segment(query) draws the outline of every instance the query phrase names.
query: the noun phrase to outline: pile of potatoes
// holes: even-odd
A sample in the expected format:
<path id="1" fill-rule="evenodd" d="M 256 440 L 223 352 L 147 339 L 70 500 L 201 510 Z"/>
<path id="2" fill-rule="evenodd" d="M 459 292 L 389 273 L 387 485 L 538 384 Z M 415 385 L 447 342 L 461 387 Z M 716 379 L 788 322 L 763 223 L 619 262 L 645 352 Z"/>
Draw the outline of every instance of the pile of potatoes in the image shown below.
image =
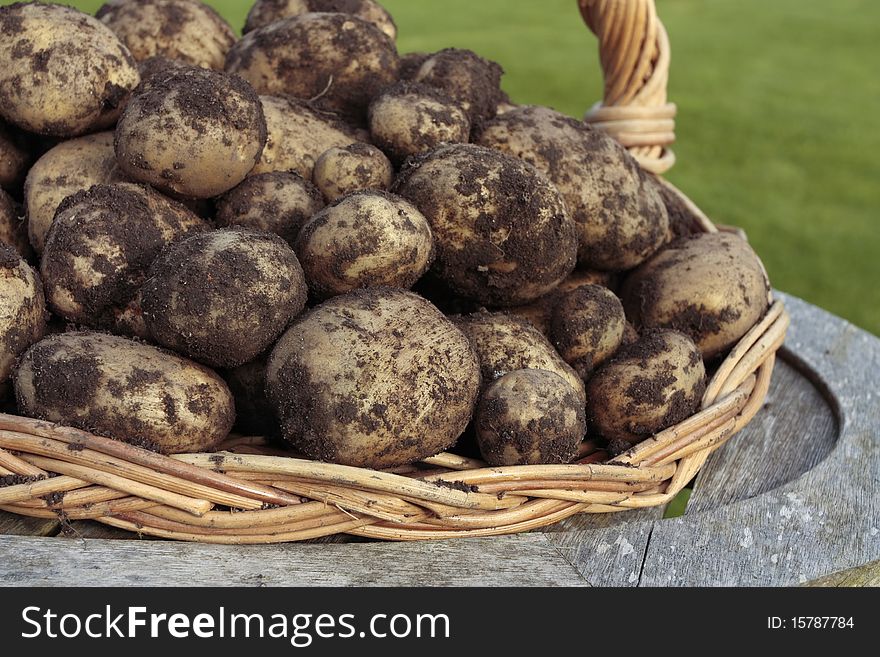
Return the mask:
<path id="1" fill-rule="evenodd" d="M 102 434 L 166 453 L 214 450 L 233 430 L 285 440 L 306 457 L 359 467 L 394 468 L 452 449 L 481 456 L 492 466 L 575 462 L 585 436 L 604 439 L 613 455 L 692 415 L 700 405 L 707 373 L 767 310 L 769 288 L 764 269 L 749 245 L 733 234 L 701 234 L 676 198 L 610 137 L 547 107 L 514 105 L 501 90 L 502 67 L 466 49 L 399 55 L 392 16 L 373 0 L 256 0 L 241 37 L 208 6 L 195 0 L 110 0 L 93 17 L 57 4 L 23 3 L 0 7 L 0 383 L 8 410 Z"/>

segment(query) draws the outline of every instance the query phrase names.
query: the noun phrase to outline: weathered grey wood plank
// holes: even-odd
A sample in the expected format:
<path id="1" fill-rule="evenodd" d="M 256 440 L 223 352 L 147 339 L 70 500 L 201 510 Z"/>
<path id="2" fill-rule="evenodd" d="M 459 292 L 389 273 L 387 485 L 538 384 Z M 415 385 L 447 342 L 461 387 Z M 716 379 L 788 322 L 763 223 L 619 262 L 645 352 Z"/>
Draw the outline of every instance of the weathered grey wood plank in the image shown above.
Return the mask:
<path id="1" fill-rule="evenodd" d="M 88 539 L 58 540 L 0 536 L 0 579 L 0 586 L 155 586 L 488 586 L 584 586 L 588 585 L 543 534 L 531 533 L 516 536 L 405 544 L 382 543 L 326 545 L 217 546 L 159 541 L 138 542 Z"/>
<path id="2" fill-rule="evenodd" d="M 3 511 L 0 511 L 0 535 L 35 536 L 52 536 L 58 533 L 60 526 L 59 521 L 52 519 L 44 519 L 25 517 Z"/>
<path id="3" fill-rule="evenodd" d="M 823 382 L 836 405 L 840 420 L 840 437 L 831 454 L 811 471 L 773 491 L 726 506 L 655 523 L 642 574 L 642 585 L 790 585 L 803 583 L 880 559 L 880 498 L 877 485 L 880 480 L 880 395 L 876 392 L 880 367 L 880 342 L 877 338 L 829 314 L 792 297 L 784 297 L 794 319 L 787 346 Z"/>
<path id="4" fill-rule="evenodd" d="M 880 587 L 880 561 L 876 561 L 857 568 L 833 574 L 808 583 L 804 586 L 815 587 Z"/>

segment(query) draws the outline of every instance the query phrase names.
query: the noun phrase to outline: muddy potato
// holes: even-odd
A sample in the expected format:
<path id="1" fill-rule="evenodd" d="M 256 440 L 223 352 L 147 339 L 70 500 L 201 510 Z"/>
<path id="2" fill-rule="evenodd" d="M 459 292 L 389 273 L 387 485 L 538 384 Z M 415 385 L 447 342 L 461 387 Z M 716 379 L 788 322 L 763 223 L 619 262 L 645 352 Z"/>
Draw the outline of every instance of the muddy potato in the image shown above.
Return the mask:
<path id="1" fill-rule="evenodd" d="M 143 313 L 150 335 L 158 343 L 212 367 L 233 368 L 252 360 L 272 346 L 289 322 L 305 308 L 307 292 L 302 270 L 294 252 L 286 242 L 276 235 L 242 228 L 227 228 L 192 236 L 166 248 L 153 264 L 141 291 Z"/>
<path id="2" fill-rule="evenodd" d="M 26 137 L 13 127 L 0 120 L 0 189 L 10 190 L 17 190 L 24 180 L 32 160 L 31 149 Z"/>
<path id="3" fill-rule="evenodd" d="M 608 271 L 622 271 L 633 268 L 655 253 L 667 238 L 669 220 L 663 201 L 638 164 L 623 147 L 606 134 L 548 108 L 531 106 L 510 110 L 483 124 L 474 142 L 507 152 L 528 162 L 544 173 L 561 192 L 579 233 L 579 263 L 584 267 Z"/>
<path id="4" fill-rule="evenodd" d="M 4 389 L 18 357 L 31 345 L 41 339 L 46 330 L 47 317 L 43 289 L 38 275 L 19 255 L 13 248 L 0 242 L 0 390 Z"/>
<path id="5" fill-rule="evenodd" d="M 152 346 L 120 337 L 90 332 L 71 332 L 47 337 L 30 348 L 24 355 L 15 373 L 14 384 L 19 409 L 24 415 L 81 429 L 166 453 L 181 453 L 211 451 L 227 436 L 234 422 L 234 402 L 227 385 L 216 373 L 198 364 Z"/>
<path id="6" fill-rule="evenodd" d="M 470 122 L 466 113 L 440 91 L 427 85 L 408 82 L 400 82 L 384 90 L 369 106 L 368 119 L 372 140 L 398 165 L 403 163 L 407 157 L 433 150 L 444 143 L 468 143 L 470 134 Z"/>
<path id="7" fill-rule="evenodd" d="M 131 93 L 138 83 L 139 77 L 133 56 L 111 30 L 93 17 L 71 8 L 55 4 L 18 3 L 0 7 L 0 115 L 6 120 L 30 132 L 61 137 L 71 137 L 113 126 Z"/>
<path id="8" fill-rule="evenodd" d="M 577 454 L 579 445 L 586 433 L 585 409 L 582 401 L 566 380 L 553 372 L 535 369 L 524 369 L 511 372 L 494 381 L 480 398 L 475 417 L 476 435 L 481 454 L 488 465 L 497 466 L 563 464 L 571 462 Z"/>
<path id="9" fill-rule="evenodd" d="M 394 168 L 384 153 L 374 146 L 356 142 L 344 148 L 334 147 L 322 154 L 317 161 L 313 174 L 313 181 L 329 203 L 351 193 L 364 190 L 386 190 L 391 186 L 394 176 Z"/>
<path id="10" fill-rule="evenodd" d="M 279 20 L 248 33 L 231 49 L 227 58 L 226 70 L 247 80 L 260 94 L 289 96 L 313 102 L 316 107 L 359 119 L 364 116 L 370 101 L 379 91 L 397 80 L 399 60 L 393 41 L 374 25 L 348 14 L 338 13 L 309 13 Z"/>
<path id="11" fill-rule="evenodd" d="M 637 443 L 689 417 L 698 409 L 705 387 L 705 368 L 699 351 L 689 337 L 676 331 L 655 330 L 646 332 L 638 341 L 621 349 L 616 355 L 597 370 L 587 384 L 587 405 L 588 417 L 602 436 L 611 441 L 622 443 Z"/>
<path id="12" fill-rule="evenodd" d="M 418 52 L 412 52 L 400 55 L 400 60 L 399 79 L 405 81 L 413 81 L 422 65 L 426 60 L 432 56 L 432 53 Z"/>
<path id="13" fill-rule="evenodd" d="M 29 240 L 38 255 L 42 253 L 45 240 L 59 205 L 67 197 L 98 184 L 107 184 L 125 180 L 124 173 L 118 168 L 113 147 L 113 132 L 104 132 L 62 142 L 43 155 L 30 170 L 25 181 L 24 192 Z"/>
<path id="14" fill-rule="evenodd" d="M 320 191 L 313 184 L 296 173 L 280 171 L 249 176 L 245 181 L 219 198 L 216 203 L 215 224 L 220 227 L 240 226 L 276 234 L 292 245 L 304 224 L 324 207 L 324 200 Z"/>
<path id="15" fill-rule="evenodd" d="M 157 76 L 133 95 L 118 124 L 115 135 L 115 151 L 120 168 L 134 180 L 151 185 L 164 192 L 186 198 L 208 198 L 222 194 L 241 183 L 260 159 L 267 136 L 267 128 L 260 100 L 252 88 L 238 77 L 202 68 L 187 68 L 166 76 Z"/>
<path id="16" fill-rule="evenodd" d="M 450 48 L 439 51 L 426 59 L 415 76 L 413 81 L 439 88 L 450 98 L 461 106 L 467 114 L 472 125 L 476 125 L 483 121 L 493 117 L 504 96 L 499 84 L 504 71 L 497 63 L 485 59 L 470 50 Z"/>
<path id="17" fill-rule="evenodd" d="M 315 163 L 322 154 L 334 147 L 345 148 L 356 142 L 369 142 L 369 135 L 364 131 L 359 131 L 332 114 L 316 110 L 305 102 L 290 98 L 262 96 L 261 100 L 268 128 L 268 138 L 260 161 L 252 170 L 251 175 L 276 171 L 294 171 L 307 180 L 312 180 Z"/>
<path id="18" fill-rule="evenodd" d="M 127 47 L 137 61 L 142 61 L 155 56 L 161 56 L 201 67 L 223 70 L 227 53 L 236 41 L 235 33 L 226 21 L 212 8 L 205 3 L 194 0 L 109 0 L 98 11 L 95 16 L 111 29 Z"/>
<path id="19" fill-rule="evenodd" d="M 469 315 L 453 317 L 452 321 L 467 337 L 477 353 L 482 373 L 484 387 L 509 372 L 526 369 L 546 370 L 558 374 L 573 388 L 582 402 L 585 398 L 584 383 L 572 367 L 563 360 L 547 339 L 527 320 L 508 313 L 492 313 L 481 311 Z"/>
<path id="20" fill-rule="evenodd" d="M 571 365 L 582 378 L 586 379 L 595 368 L 612 356 L 622 344 L 626 326 L 626 321 L 622 303 L 614 293 L 602 286 L 588 285 L 564 294 L 553 312 L 551 322 L 551 341 L 564 360 Z"/>
<path id="21" fill-rule="evenodd" d="M 138 293 L 152 263 L 164 247 L 197 232 L 207 231 L 210 226 L 182 205 L 164 197 L 149 187 L 127 183 L 96 186 L 65 199 L 60 206 L 47 239 L 41 262 L 41 271 L 49 307 L 54 313 L 76 324 L 144 338 L 149 337 L 140 312 Z"/>
<path id="22" fill-rule="evenodd" d="M 468 144 L 457 144 L 443 147 L 410 161 L 398 178 L 392 190 L 412 202 L 429 219 L 438 253 L 436 268 L 438 275 L 463 297 L 493 306 L 514 306 L 530 302 L 549 292 L 574 270 L 577 245 L 574 225 L 557 190 L 533 168 L 517 159 L 496 151 Z"/>
<path id="23" fill-rule="evenodd" d="M 0 189 L 0 242 L 8 245 L 14 248 L 23 259 L 31 258 L 32 252 L 27 236 L 26 225 L 22 218 L 18 204 L 7 193 Z"/>
<path id="24" fill-rule="evenodd" d="M 769 305 L 769 283 L 762 263 L 750 246 L 742 239 L 732 234 L 716 233 L 691 236 L 674 242 L 630 275 L 623 286 L 622 297 L 628 318 L 638 327 L 675 329 L 689 335 L 707 360 L 729 350 L 763 316 Z"/>
<path id="25" fill-rule="evenodd" d="M 248 13 L 243 33 L 247 33 L 281 19 L 312 12 L 336 12 L 350 14 L 373 24 L 393 40 L 397 38 L 397 28 L 391 15 L 379 3 L 372 0 L 257 0 Z"/>
<path id="26" fill-rule="evenodd" d="M 434 244 L 430 226 L 419 210 L 400 197 L 377 191 L 365 191 L 344 197 L 320 212 L 303 226 L 296 244 L 296 251 L 311 293 L 321 299 L 368 287 L 386 287 L 409 288 L 428 270 L 434 258 Z"/>
<path id="27" fill-rule="evenodd" d="M 251 436 L 278 437 L 280 433 L 277 417 L 265 393 L 265 379 L 268 355 L 263 355 L 238 367 L 222 372 L 223 377 L 229 387 L 235 401 L 236 417 L 235 428 L 237 432 Z"/>
<path id="28" fill-rule="evenodd" d="M 407 291 L 380 288 L 358 291 L 329 300 L 297 320 L 279 341 L 270 356 L 266 376 L 268 396 L 280 419 L 284 437 L 310 457 L 352 466 L 386 468 L 414 462 L 452 447 L 471 420 L 480 385 L 480 372 L 475 353 L 465 336 L 429 302 Z"/>

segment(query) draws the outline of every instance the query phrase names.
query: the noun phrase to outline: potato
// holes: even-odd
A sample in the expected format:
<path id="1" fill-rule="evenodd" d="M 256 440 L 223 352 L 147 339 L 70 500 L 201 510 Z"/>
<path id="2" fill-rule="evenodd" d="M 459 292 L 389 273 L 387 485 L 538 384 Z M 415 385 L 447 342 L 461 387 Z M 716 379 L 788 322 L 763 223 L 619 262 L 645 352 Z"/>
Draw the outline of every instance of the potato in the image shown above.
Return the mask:
<path id="1" fill-rule="evenodd" d="M 468 116 L 472 125 L 476 125 L 485 120 L 492 118 L 504 97 L 500 87 L 500 81 L 504 72 L 500 65 L 485 59 L 470 50 L 448 48 L 435 53 L 425 60 L 415 76 L 414 81 L 439 88 L 450 98 L 461 106 Z"/>
<path id="2" fill-rule="evenodd" d="M 563 295 L 553 312 L 551 320 L 551 341 L 564 360 L 571 365 L 582 378 L 586 379 L 595 368 L 612 356 L 622 344 L 626 326 L 626 321 L 622 303 L 614 293 L 602 286 L 585 285 Z"/>
<path id="3" fill-rule="evenodd" d="M 111 30 L 89 15 L 61 5 L 36 3 L 17 3 L 0 8 L 0 115 L 9 122 L 34 133 L 64 137 L 71 137 L 107 128 L 115 123 L 131 92 L 140 81 L 133 56 Z"/>
<path id="4" fill-rule="evenodd" d="M 141 61 L 157 56 L 183 61 L 194 66 L 223 70 L 227 53 L 237 39 L 231 27 L 216 11 L 205 3 L 192 0 L 109 0 L 97 11 L 96 16 L 120 38 L 136 60 Z"/>
<path id="5" fill-rule="evenodd" d="M 47 316 L 42 285 L 37 274 L 20 256 L 14 249 L 6 244 L 0 244 L 0 390 L 4 389 L 18 357 L 30 346 L 42 338 L 46 330 Z"/>
<path id="6" fill-rule="evenodd" d="M 31 257 L 32 251 L 27 236 L 26 224 L 21 217 L 18 205 L 6 192 L 0 189 L 0 241 L 14 248 L 22 258 L 27 259 Z"/>
<path id="7" fill-rule="evenodd" d="M 281 19 L 312 12 L 336 12 L 350 14 L 373 24 L 393 40 L 397 38 L 397 28 L 391 15 L 379 3 L 372 0 L 257 0 L 249 11 L 243 31 L 245 34 Z"/>
<path id="8" fill-rule="evenodd" d="M 222 373 L 235 401 L 236 417 L 235 430 L 245 435 L 275 438 L 280 437 L 280 430 L 274 410 L 266 397 L 265 382 L 268 355 L 262 355 L 254 360 Z"/>
<path id="9" fill-rule="evenodd" d="M 336 112 L 355 118 L 362 118 L 371 100 L 379 91 L 397 80 L 399 60 L 393 41 L 377 27 L 352 15 L 340 13 L 308 13 L 282 19 L 248 33 L 229 51 L 225 70 L 250 82 L 261 95 L 288 95 L 304 100 L 311 100 L 318 108 Z"/>
<path id="10" fill-rule="evenodd" d="M 179 453 L 211 451 L 227 436 L 234 422 L 234 403 L 228 387 L 216 373 L 200 365 L 152 346 L 120 337 L 91 332 L 71 332 L 47 337 L 30 348 L 24 355 L 16 371 L 14 382 L 19 409 L 24 415 L 81 429 L 165 453 Z"/>
<path id="11" fill-rule="evenodd" d="M 400 55 L 399 79 L 405 81 L 413 81 L 418 73 L 423 63 L 432 56 L 432 53 L 418 52 L 412 52 Z"/>
<path id="12" fill-rule="evenodd" d="M 545 370 L 558 374 L 573 388 L 581 401 L 585 400 L 584 383 L 572 367 L 565 362 L 545 337 L 529 321 L 508 313 L 492 313 L 481 311 L 469 315 L 450 318 L 453 322 L 467 337 L 473 346 L 479 359 L 484 388 L 509 372 L 526 369 Z"/>
<path id="13" fill-rule="evenodd" d="M 17 190 L 24 180 L 32 160 L 31 150 L 29 146 L 27 138 L 13 127 L 0 120 L 0 188 L 8 191 Z"/>
<path id="14" fill-rule="evenodd" d="M 371 145 L 356 142 L 344 148 L 334 147 L 322 154 L 317 161 L 313 174 L 313 181 L 329 203 L 351 193 L 364 190 L 386 190 L 391 186 L 394 176 L 394 167 L 382 151 Z"/>
<path id="15" fill-rule="evenodd" d="M 282 333 L 288 324 L 305 307 L 307 292 L 302 270 L 292 249 L 284 240 L 273 234 L 241 228 L 227 228 L 192 236 L 168 247 L 153 264 L 142 290 L 142 307 L 148 330 L 156 342 L 210 366 L 228 368 L 236 367 L 252 360 L 269 348 Z"/>
<path id="16" fill-rule="evenodd" d="M 476 412 L 475 421 L 478 444 L 484 460 L 491 466 L 562 464 L 571 462 L 577 454 L 579 445 L 586 433 L 585 409 L 582 401 L 568 382 L 554 372 L 535 369 L 524 369 L 511 372 L 494 381 L 482 396 Z"/>
<path id="17" fill-rule="evenodd" d="M 251 175 L 276 171 L 294 171 L 307 180 L 312 180 L 315 163 L 324 152 L 335 147 L 345 148 L 356 142 L 365 142 L 369 140 L 368 132 L 357 130 L 341 120 L 338 116 L 317 110 L 307 103 L 293 99 L 263 96 L 261 100 L 268 128 L 268 138 L 260 161 L 252 170 Z"/>
<path id="18" fill-rule="evenodd" d="M 508 311 L 529 320 L 540 332 L 549 337 L 553 312 L 565 294 L 587 285 L 599 285 L 605 287 L 610 287 L 613 277 L 607 272 L 583 269 L 577 269 L 565 279 L 552 291 L 531 303 L 510 308 Z"/>
<path id="19" fill-rule="evenodd" d="M 707 360 L 725 352 L 743 337 L 765 313 L 769 304 L 769 281 L 760 259 L 745 241 L 732 234 L 716 233 L 695 235 L 676 241 L 631 274 L 623 285 L 622 298 L 629 319 L 638 327 L 676 329 L 691 337 Z"/>
<path id="20" fill-rule="evenodd" d="M 664 330 L 653 330 L 647 332 L 636 342 L 621 349 L 616 356 L 597 370 L 587 384 L 587 416 L 602 436 L 609 440 L 632 444 L 637 443 L 693 415 L 699 407 L 705 387 L 705 368 L 699 351 L 688 337 L 676 331 Z"/>
<path id="21" fill-rule="evenodd" d="M 461 296 L 492 306 L 513 306 L 530 302 L 549 292 L 574 270 L 577 245 L 574 225 L 557 190 L 533 168 L 517 159 L 496 151 L 468 144 L 460 144 L 442 147 L 410 162 L 398 178 L 392 190 L 412 202 L 429 219 L 438 250 L 437 273 Z"/>
<path id="22" fill-rule="evenodd" d="M 681 197 L 664 184 L 655 175 L 649 175 L 648 179 L 652 184 L 663 201 L 669 217 L 669 230 L 667 241 L 670 242 L 680 238 L 703 233 L 702 224 L 694 212 Z"/>
<path id="23" fill-rule="evenodd" d="M 507 112 L 484 124 L 475 138 L 476 143 L 501 150 L 521 158 L 543 172 L 560 191 L 579 230 L 579 263 L 584 267 L 606 271 L 622 271 L 633 268 L 655 253 L 666 240 L 669 224 L 666 208 L 656 190 L 638 164 L 621 145 L 605 133 L 593 129 L 581 122 L 544 107 L 521 107 Z"/>
<path id="24" fill-rule="evenodd" d="M 296 243 L 296 251 L 311 292 L 322 299 L 367 287 L 388 287 L 409 288 L 428 270 L 434 258 L 434 244 L 430 226 L 419 210 L 400 197 L 376 191 L 354 193 L 339 200 L 319 213 L 304 225 Z"/>
<path id="25" fill-rule="evenodd" d="M 384 150 L 396 164 L 401 164 L 410 156 L 430 151 L 445 143 L 468 143 L 471 125 L 467 115 L 460 107 L 438 90 L 426 85 L 408 82 L 400 82 L 384 90 L 370 105 L 368 118 L 372 140 Z"/>
<path id="26" fill-rule="evenodd" d="M 208 230 L 210 226 L 183 206 L 170 200 L 148 187 L 127 183 L 100 185 L 66 198 L 60 206 L 47 239 L 41 262 L 41 271 L 48 303 L 53 312 L 76 324 L 144 338 L 149 337 L 138 304 L 138 293 L 150 266 L 165 246 L 197 232 Z"/>
<path id="27" fill-rule="evenodd" d="M 222 194 L 241 183 L 260 159 L 267 137 L 267 128 L 260 100 L 252 88 L 238 77 L 200 68 L 189 68 L 167 75 L 153 77 L 150 83 L 134 94 L 117 127 L 115 137 L 115 151 L 120 168 L 135 181 L 149 184 L 166 193 L 187 198 L 208 198 Z"/>
<path id="28" fill-rule="evenodd" d="M 123 181 L 125 174 L 118 168 L 114 152 L 112 132 L 104 132 L 60 143 L 42 156 L 29 171 L 24 188 L 29 240 L 38 255 L 42 253 L 46 238 L 59 205 L 67 197 L 98 184 L 107 184 Z"/>
<path id="29" fill-rule="evenodd" d="M 215 223 L 221 227 L 240 226 L 276 234 L 293 246 L 303 224 L 325 207 L 322 194 L 313 184 L 296 173 L 280 171 L 249 176 L 244 182 L 217 199 Z"/>
<path id="30" fill-rule="evenodd" d="M 430 303 L 407 291 L 379 288 L 354 292 L 325 302 L 296 321 L 276 345 L 269 359 L 266 377 L 267 394 L 280 419 L 283 436 L 311 458 L 359 467 L 387 468 L 418 461 L 451 447 L 469 424 L 480 388 L 480 372 L 476 356 L 466 337 Z"/>

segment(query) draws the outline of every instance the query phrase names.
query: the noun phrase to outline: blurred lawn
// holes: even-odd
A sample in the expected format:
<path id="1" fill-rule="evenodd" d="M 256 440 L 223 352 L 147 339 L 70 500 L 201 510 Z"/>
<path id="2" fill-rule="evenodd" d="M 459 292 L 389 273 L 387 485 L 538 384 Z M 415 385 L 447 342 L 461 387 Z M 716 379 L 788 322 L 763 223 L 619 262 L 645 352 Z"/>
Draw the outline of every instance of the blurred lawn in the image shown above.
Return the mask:
<path id="1" fill-rule="evenodd" d="M 768 266 L 774 286 L 810 300 L 880 335 L 880 163 L 880 82 L 875 67 L 880 58 L 880 3 L 870 0 L 772 0 L 657 0 L 674 49 L 670 98 L 679 105 L 678 164 L 669 177 L 717 221 L 743 226 Z M 400 51 L 435 50 L 448 46 L 469 47 L 505 65 L 505 87 L 516 102 L 546 104 L 578 117 L 602 95 L 595 40 L 581 22 L 574 0 L 443 0 L 383 0 L 398 22 Z M 249 2 L 222 0 L 211 2 L 237 27 L 242 26 Z M 93 12 L 102 2 L 94 0 L 75 4 Z"/>

